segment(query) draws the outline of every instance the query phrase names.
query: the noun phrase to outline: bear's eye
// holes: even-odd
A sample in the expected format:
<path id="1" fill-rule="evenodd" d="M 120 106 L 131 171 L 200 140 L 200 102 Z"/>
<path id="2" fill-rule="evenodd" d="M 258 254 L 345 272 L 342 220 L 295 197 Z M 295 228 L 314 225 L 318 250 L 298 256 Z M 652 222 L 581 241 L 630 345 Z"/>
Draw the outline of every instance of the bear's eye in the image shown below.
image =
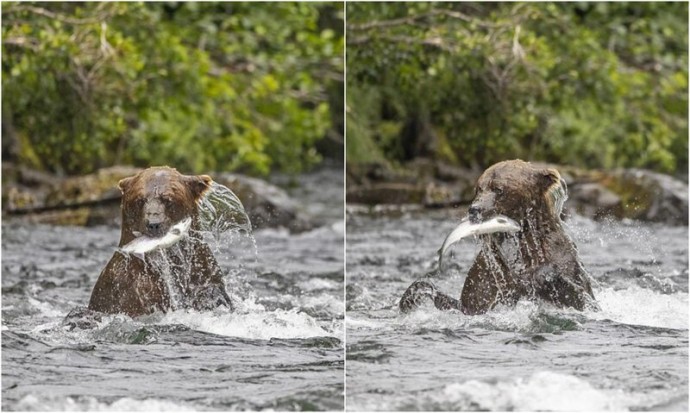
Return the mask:
<path id="1" fill-rule="evenodd" d="M 499 188 L 494 188 L 493 191 L 496 195 L 501 196 L 502 196 L 504 192 L 503 189 Z"/>
<path id="2" fill-rule="evenodd" d="M 145 198 L 141 197 L 137 197 L 139 198 L 135 198 L 133 202 L 136 207 L 136 208 L 140 209 L 144 207 L 145 202 Z"/>

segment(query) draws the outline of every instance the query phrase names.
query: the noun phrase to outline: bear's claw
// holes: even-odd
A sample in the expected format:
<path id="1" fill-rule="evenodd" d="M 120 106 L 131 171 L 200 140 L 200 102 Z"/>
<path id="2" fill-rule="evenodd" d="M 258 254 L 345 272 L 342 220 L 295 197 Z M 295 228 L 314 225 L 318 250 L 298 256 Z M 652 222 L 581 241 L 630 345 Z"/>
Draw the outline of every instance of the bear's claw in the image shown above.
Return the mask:
<path id="1" fill-rule="evenodd" d="M 437 289 L 431 282 L 424 280 L 417 280 L 409 286 L 401 298 L 399 304 L 399 308 L 401 312 L 406 313 L 418 307 L 426 296 L 434 300 L 437 294 Z"/>

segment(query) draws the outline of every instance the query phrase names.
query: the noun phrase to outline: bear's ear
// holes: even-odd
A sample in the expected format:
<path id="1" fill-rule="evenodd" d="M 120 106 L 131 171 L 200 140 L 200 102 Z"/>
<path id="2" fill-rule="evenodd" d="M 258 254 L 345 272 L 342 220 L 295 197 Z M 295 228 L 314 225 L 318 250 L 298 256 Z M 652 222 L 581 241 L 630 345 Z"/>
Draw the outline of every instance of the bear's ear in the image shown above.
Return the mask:
<path id="1" fill-rule="evenodd" d="M 544 187 L 545 193 L 545 197 L 555 213 L 560 216 L 564 203 L 568 197 L 567 186 L 566 182 L 561 177 L 559 173 L 556 169 L 550 168 L 543 171 L 542 177 L 546 187 Z"/>
<path id="2" fill-rule="evenodd" d="M 199 175 L 195 176 L 187 176 L 187 184 L 191 191 L 195 199 L 199 199 L 203 195 L 205 191 L 209 189 L 213 181 L 211 177 L 207 175 Z"/>
<path id="3" fill-rule="evenodd" d="M 555 184 L 560 184 L 561 177 L 557 170 L 552 168 L 548 168 L 540 172 L 540 177 L 542 181 L 544 188 L 549 188 Z"/>
<path id="4" fill-rule="evenodd" d="M 118 186 L 122 194 L 124 194 L 130 186 L 132 182 L 134 177 L 129 177 L 123 179 L 119 181 Z"/>

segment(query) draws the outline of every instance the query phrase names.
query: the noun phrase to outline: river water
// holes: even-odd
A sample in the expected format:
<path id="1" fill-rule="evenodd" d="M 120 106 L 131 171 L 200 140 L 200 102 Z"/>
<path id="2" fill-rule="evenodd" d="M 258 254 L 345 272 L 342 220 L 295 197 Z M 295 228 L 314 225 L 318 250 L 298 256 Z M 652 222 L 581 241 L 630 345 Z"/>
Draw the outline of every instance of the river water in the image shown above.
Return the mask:
<path id="1" fill-rule="evenodd" d="M 228 290 L 240 305 L 234 314 L 219 309 L 213 312 L 179 311 L 134 319 L 124 316 L 106 316 L 95 329 L 70 329 L 61 323 L 73 308 L 87 305 L 94 283 L 116 247 L 120 229 L 107 227 L 82 228 L 4 223 L 2 231 L 2 410 L 266 410 L 343 410 L 344 267 L 343 256 L 343 169 L 334 166 L 297 178 L 291 189 L 295 199 L 323 225 L 307 232 L 292 234 L 282 229 L 259 229 L 252 237 L 238 237 L 217 258 L 227 273 Z"/>
<path id="2" fill-rule="evenodd" d="M 602 311 L 580 313 L 522 301 L 514 308 L 500 308 L 480 316 L 466 316 L 457 312 L 440 312 L 430 302 L 406 316 L 396 310 L 399 298 L 410 283 L 436 266 L 437 249 L 459 220 L 458 211 L 370 210 L 348 205 L 347 224 L 346 410 L 488 410 L 517 411 L 569 410 L 688 410 L 688 228 L 629 222 L 597 222 L 574 215 L 566 222 L 567 230 L 578 246 L 583 263 L 595 280 L 594 292 Z M 470 237 L 453 246 L 443 262 L 449 268 L 444 277 L 435 281 L 440 290 L 457 297 L 479 245 Z"/>

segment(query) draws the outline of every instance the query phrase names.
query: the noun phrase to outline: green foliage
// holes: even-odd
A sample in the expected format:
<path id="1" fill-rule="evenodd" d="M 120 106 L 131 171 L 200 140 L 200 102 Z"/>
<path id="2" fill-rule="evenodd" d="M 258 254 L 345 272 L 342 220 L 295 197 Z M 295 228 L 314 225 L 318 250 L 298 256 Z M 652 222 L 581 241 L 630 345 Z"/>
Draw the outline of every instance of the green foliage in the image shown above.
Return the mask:
<path id="1" fill-rule="evenodd" d="M 185 171 L 234 170 L 263 174 L 274 168 L 289 172 L 299 171 L 321 160 L 314 146 L 343 116 L 332 108 L 332 90 L 342 88 L 343 45 L 342 5 L 335 3 L 223 3 L 195 2 L 135 3 L 108 2 L 76 3 L 6 3 L 2 3 L 2 49 L 3 123 L 9 123 L 4 138 L 12 141 L 19 161 L 53 171 L 75 174 L 118 163 L 131 163 L 136 165 L 169 164 Z"/>
<path id="2" fill-rule="evenodd" d="M 362 140 L 361 133 L 367 133 L 389 159 L 403 161 L 411 156 L 409 151 L 392 150 L 396 146 L 411 147 L 410 141 L 431 140 L 434 156 L 466 165 L 485 167 L 497 161 L 516 157 L 592 167 L 645 167 L 667 172 L 687 170 L 688 112 L 687 3 L 361 3 L 347 4 L 347 90 L 363 90 L 367 93 L 350 94 L 348 120 L 361 124 L 348 125 L 348 143 Z M 423 122 L 434 133 L 419 134 L 417 129 L 402 128 L 394 142 L 377 134 L 380 125 L 393 122 L 408 124 Z M 347 156 L 350 163 L 359 159 Z"/>

